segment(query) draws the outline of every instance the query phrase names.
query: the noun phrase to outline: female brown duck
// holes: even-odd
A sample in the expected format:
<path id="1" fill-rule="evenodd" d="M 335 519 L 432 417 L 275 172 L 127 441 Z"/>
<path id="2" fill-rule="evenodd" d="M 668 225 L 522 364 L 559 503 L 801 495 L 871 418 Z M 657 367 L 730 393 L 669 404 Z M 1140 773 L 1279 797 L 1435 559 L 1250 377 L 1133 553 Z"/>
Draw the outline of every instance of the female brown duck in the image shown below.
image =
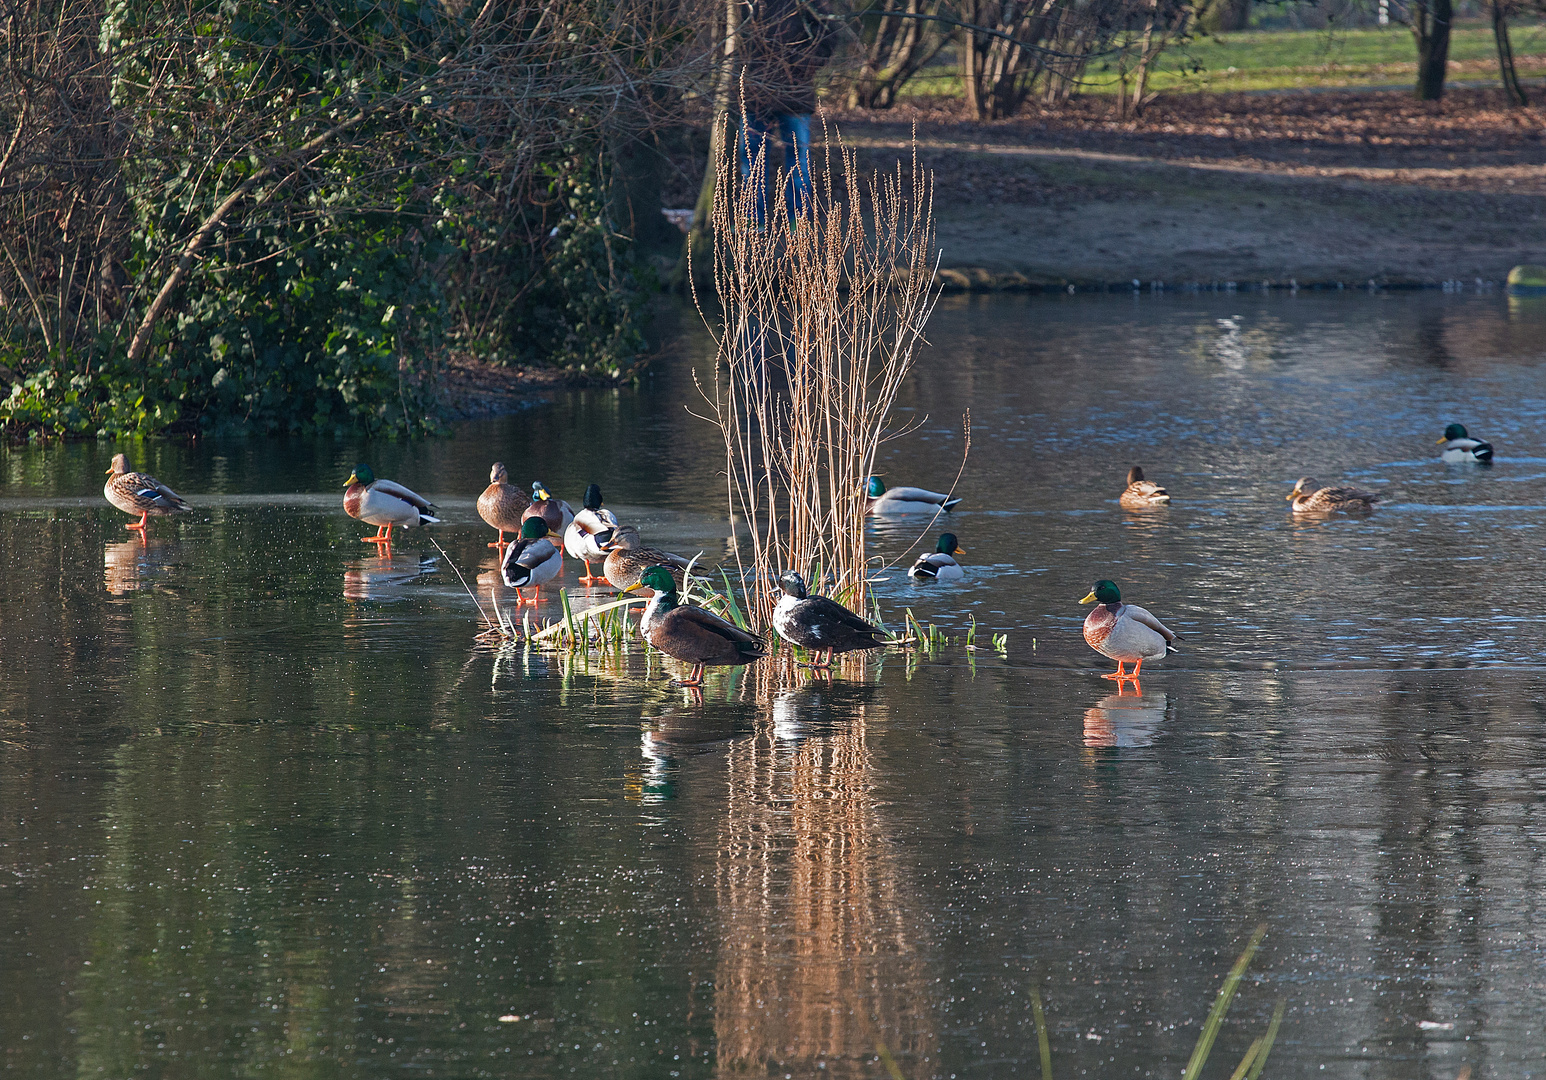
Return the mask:
<path id="1" fill-rule="evenodd" d="M 126 524 L 126 529 L 139 531 L 143 539 L 149 515 L 164 516 L 185 512 L 192 509 L 179 495 L 150 475 L 129 470 L 125 454 L 114 455 L 108 474 L 109 478 L 104 487 L 104 495 L 111 504 L 128 514 L 140 514 L 139 522 Z"/>

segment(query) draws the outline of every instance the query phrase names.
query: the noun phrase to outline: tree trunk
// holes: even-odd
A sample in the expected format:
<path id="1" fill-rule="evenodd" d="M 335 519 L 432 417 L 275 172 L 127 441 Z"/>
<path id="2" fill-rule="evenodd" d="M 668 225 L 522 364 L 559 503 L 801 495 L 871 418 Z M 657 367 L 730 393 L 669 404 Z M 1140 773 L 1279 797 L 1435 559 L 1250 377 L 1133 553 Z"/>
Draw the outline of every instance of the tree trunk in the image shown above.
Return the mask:
<path id="1" fill-rule="evenodd" d="M 1502 0 L 1492 0 L 1491 8 L 1492 22 L 1500 69 L 1500 77 L 1506 100 L 1511 107 L 1527 107 L 1528 99 L 1519 81 L 1512 51 L 1506 15 Z"/>
<path id="2" fill-rule="evenodd" d="M 1412 5 L 1412 28 L 1417 44 L 1418 66 L 1415 96 L 1420 100 L 1437 100 L 1442 99 L 1446 75 L 1452 15 L 1452 0 L 1423 0 Z"/>

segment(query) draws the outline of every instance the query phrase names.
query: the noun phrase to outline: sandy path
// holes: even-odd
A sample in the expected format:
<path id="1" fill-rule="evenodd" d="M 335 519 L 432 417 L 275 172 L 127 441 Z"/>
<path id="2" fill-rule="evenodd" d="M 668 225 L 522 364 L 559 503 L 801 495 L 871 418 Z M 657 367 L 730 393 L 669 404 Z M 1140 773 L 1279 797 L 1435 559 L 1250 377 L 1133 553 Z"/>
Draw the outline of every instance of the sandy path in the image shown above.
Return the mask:
<path id="1" fill-rule="evenodd" d="M 907 152 L 914 122 L 920 159 L 935 172 L 937 220 L 944 262 L 958 282 L 984 286 L 1164 282 L 1171 286 L 1232 281 L 1245 284 L 1349 285 L 1500 281 L 1517 262 L 1546 262 L 1546 154 L 1542 110 L 1489 109 L 1487 91 L 1460 91 L 1436 107 L 1389 93 L 1192 96 L 1152 108 L 1141 124 L 1114 124 L 1092 105 L 995 124 L 963 123 L 947 105 L 888 115 L 849 114 L 837 118 L 844 141 L 860 147 L 866 164 L 882 166 Z"/>

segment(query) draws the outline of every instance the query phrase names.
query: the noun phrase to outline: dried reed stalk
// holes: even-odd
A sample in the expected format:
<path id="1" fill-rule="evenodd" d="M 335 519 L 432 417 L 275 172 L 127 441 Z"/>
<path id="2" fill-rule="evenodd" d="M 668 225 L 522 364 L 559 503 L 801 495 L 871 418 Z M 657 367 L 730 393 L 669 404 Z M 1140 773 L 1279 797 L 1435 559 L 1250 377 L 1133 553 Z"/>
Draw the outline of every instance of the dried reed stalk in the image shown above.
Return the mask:
<path id="1" fill-rule="evenodd" d="M 913 429 L 892 427 L 891 412 L 937 300 L 931 178 L 913 158 L 890 173 L 861 177 L 852 153 L 825 135 L 819 149 L 825 165 L 813 179 L 813 196 L 799 212 L 787 214 L 781 198 L 768 199 L 768 222 L 760 229 L 755 222 L 756 199 L 768 180 L 765 160 L 756 162 L 744 182 L 734 161 L 732 132 L 722 131 L 713 209 L 714 279 L 721 308 L 719 320 L 705 317 L 717 342 L 718 363 L 712 388 L 699 385 L 724 436 L 727 456 L 727 496 L 732 519 L 750 532 L 750 563 L 736 544 L 741 583 L 756 622 L 767 625 L 776 599 L 769 583 L 783 569 L 796 569 L 817 589 L 830 589 L 854 610 L 867 610 L 866 485 L 881 443 Z M 781 194 L 788 179 L 780 169 L 772 186 Z"/>

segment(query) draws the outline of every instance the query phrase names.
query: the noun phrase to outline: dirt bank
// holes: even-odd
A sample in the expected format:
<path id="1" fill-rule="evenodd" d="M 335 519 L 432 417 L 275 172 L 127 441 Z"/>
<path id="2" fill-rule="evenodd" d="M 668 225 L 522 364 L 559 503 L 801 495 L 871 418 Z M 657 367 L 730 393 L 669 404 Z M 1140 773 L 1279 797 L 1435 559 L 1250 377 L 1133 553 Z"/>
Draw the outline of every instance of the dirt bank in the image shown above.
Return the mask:
<path id="1" fill-rule="evenodd" d="M 936 205 L 943 264 L 958 282 L 986 286 L 1164 282 L 1172 286 L 1218 282 L 1437 284 L 1447 280 L 1500 282 L 1513 264 L 1546 260 L 1546 109 L 1507 110 L 1495 90 L 1454 90 L 1440 103 L 1418 103 L 1402 92 L 1368 91 L 1175 96 L 1155 103 L 1138 122 L 1117 122 L 1107 101 L 1094 98 L 992 124 L 965 120 L 957 101 L 914 103 L 882 114 L 837 112 L 833 117 L 844 141 L 861 147 L 865 164 L 883 168 L 908 147 L 915 124 L 921 160 L 936 174 Z"/>

